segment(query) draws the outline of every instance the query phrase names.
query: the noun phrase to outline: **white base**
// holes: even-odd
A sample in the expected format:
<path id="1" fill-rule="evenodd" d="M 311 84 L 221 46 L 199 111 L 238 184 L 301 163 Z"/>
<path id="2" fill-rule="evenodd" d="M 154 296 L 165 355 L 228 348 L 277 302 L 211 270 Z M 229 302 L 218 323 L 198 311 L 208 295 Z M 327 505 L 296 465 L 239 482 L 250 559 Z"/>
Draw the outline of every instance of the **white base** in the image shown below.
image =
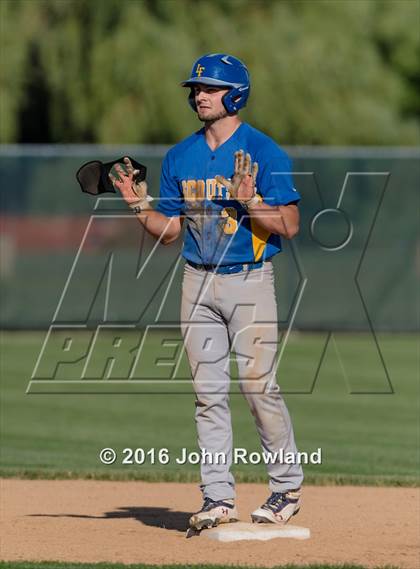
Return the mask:
<path id="1" fill-rule="evenodd" d="M 229 542 L 243 540 L 258 540 L 265 541 L 276 538 L 290 538 L 303 540 L 310 538 L 310 532 L 309 528 L 292 525 L 260 524 L 254 523 L 236 522 L 238 523 L 222 524 L 215 528 L 204 530 L 200 535 L 222 542 Z"/>

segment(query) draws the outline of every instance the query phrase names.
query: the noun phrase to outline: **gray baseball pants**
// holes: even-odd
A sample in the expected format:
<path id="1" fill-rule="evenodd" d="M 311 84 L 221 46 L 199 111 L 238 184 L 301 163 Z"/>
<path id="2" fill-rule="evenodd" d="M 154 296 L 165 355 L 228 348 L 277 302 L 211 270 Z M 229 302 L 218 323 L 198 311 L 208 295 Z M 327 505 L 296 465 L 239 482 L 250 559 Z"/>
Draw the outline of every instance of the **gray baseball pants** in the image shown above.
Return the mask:
<path id="1" fill-rule="evenodd" d="M 290 417 L 276 381 L 276 359 L 278 335 L 277 308 L 275 296 L 272 262 L 265 262 L 262 268 L 234 274 L 218 274 L 197 269 L 185 263 L 182 292 L 181 325 L 185 346 L 190 365 L 196 397 L 196 408 L 195 417 L 199 447 L 212 454 L 221 453 L 226 457 L 226 462 L 217 464 L 207 460 L 201 463 L 201 488 L 204 498 L 208 497 L 214 500 L 235 498 L 235 480 L 230 470 L 232 463 L 232 429 L 229 402 L 230 372 L 230 351 L 235 352 L 238 367 L 240 388 L 250 407 L 260 438 L 263 452 L 297 452 Z M 300 464 L 286 464 L 276 461 L 267 465 L 270 491 L 283 492 L 300 487 L 304 478 Z"/>

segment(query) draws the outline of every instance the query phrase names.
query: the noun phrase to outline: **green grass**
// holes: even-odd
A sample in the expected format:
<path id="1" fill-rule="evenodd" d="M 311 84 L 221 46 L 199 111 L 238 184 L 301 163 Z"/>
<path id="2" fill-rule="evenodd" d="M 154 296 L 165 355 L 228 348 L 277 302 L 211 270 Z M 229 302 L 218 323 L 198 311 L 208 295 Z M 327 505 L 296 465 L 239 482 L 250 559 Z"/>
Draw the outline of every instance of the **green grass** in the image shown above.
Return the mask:
<path id="1" fill-rule="evenodd" d="M 27 386 L 46 333 L 44 332 L 3 333 L 1 345 L 1 475 L 31 478 L 78 478 L 197 481 L 199 466 L 175 464 L 182 447 L 197 450 L 194 420 L 194 399 L 189 385 L 183 387 L 185 393 L 138 394 L 86 393 L 26 394 Z M 325 339 L 324 334 L 298 334 L 291 338 L 278 376 L 292 417 L 299 450 L 311 452 L 322 447 L 323 464 L 305 466 L 306 483 L 418 485 L 418 442 L 419 388 L 417 379 L 416 338 L 410 335 L 381 335 L 378 339 L 394 393 L 383 393 L 390 389 L 368 334 L 337 334 L 326 352 L 314 389 L 310 390 Z M 97 455 L 103 447 L 113 447 L 121 455 L 123 448 L 168 448 L 172 459 L 168 465 L 150 464 L 125 466 L 118 462 L 112 466 L 101 465 Z M 260 446 L 252 418 L 242 395 L 232 394 L 231 401 L 235 446 L 260 451 Z M 264 465 L 239 464 L 232 469 L 238 480 L 254 482 L 267 480 Z M 151 339 L 148 353 L 152 362 L 162 337 L 156 333 Z M 64 373 L 75 375 L 79 364 Z M 77 339 L 82 343 L 87 339 L 82 333 Z"/>
<path id="2" fill-rule="evenodd" d="M 255 567 L 248 565 L 244 566 L 236 565 L 181 565 L 183 564 L 159 565 L 133 564 L 96 563 L 50 562 L 14 562 L 0 561 L 0 569 L 101 569 L 198 569 L 222 569 L 226 568 L 233 569 L 241 567 L 245 567 L 248 569 L 267 569 L 263 567 Z M 366 569 L 365 566 L 349 564 L 338 565 L 322 564 L 296 565 L 292 564 L 276 566 L 282 569 Z M 373 568 L 374 569 L 398 569 L 394 566 L 387 565 Z M 275 567 L 270 568 L 275 569 Z"/>
<path id="3" fill-rule="evenodd" d="M 14 478 L 32 480 L 74 480 L 79 479 L 111 481 L 131 481 L 135 480 L 151 482 L 191 482 L 198 483 L 200 479 L 198 472 L 182 471 L 141 470 L 140 472 L 132 471 L 113 470 L 109 472 L 98 470 L 89 471 L 85 470 L 68 470 L 46 469 L 41 470 L 10 468 L 0 468 L 0 478 Z M 419 479 L 415 476 L 404 476 L 400 477 L 390 476 L 372 476 L 305 474 L 305 485 L 328 486 L 343 486 L 347 485 L 358 486 L 419 487 Z M 236 483 L 262 483 L 268 481 L 265 472 L 248 472 L 236 471 L 235 476 Z"/>

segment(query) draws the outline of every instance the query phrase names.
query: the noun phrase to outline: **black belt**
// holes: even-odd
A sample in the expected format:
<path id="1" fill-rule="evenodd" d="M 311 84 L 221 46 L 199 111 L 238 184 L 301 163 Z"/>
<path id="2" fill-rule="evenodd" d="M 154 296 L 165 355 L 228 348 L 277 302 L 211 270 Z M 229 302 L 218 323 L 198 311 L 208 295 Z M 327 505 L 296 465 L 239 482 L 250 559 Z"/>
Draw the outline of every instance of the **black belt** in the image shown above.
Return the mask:
<path id="1" fill-rule="evenodd" d="M 249 271 L 263 267 L 263 261 L 257 262 L 225 265 L 203 264 L 199 264 L 191 261 L 187 259 L 186 262 L 195 269 L 204 271 L 213 272 L 217 274 L 230 274 L 239 273 L 245 271 Z"/>

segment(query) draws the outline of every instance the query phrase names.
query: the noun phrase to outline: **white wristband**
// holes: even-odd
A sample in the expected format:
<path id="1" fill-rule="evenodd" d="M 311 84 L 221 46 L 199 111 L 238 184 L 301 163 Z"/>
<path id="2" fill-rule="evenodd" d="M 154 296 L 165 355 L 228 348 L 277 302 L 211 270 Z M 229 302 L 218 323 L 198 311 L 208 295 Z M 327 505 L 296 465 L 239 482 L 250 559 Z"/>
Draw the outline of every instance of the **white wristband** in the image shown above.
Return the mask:
<path id="1" fill-rule="evenodd" d="M 149 202 L 153 201 L 155 199 L 151 196 L 147 195 L 142 199 L 135 202 L 131 202 L 128 204 L 131 209 L 139 208 L 144 209 L 150 209 L 149 204 Z"/>
<path id="2" fill-rule="evenodd" d="M 261 203 L 261 199 L 256 193 L 253 197 L 246 201 L 242 201 L 240 202 L 242 206 L 246 209 L 249 209 L 251 207 L 260 203 Z"/>

